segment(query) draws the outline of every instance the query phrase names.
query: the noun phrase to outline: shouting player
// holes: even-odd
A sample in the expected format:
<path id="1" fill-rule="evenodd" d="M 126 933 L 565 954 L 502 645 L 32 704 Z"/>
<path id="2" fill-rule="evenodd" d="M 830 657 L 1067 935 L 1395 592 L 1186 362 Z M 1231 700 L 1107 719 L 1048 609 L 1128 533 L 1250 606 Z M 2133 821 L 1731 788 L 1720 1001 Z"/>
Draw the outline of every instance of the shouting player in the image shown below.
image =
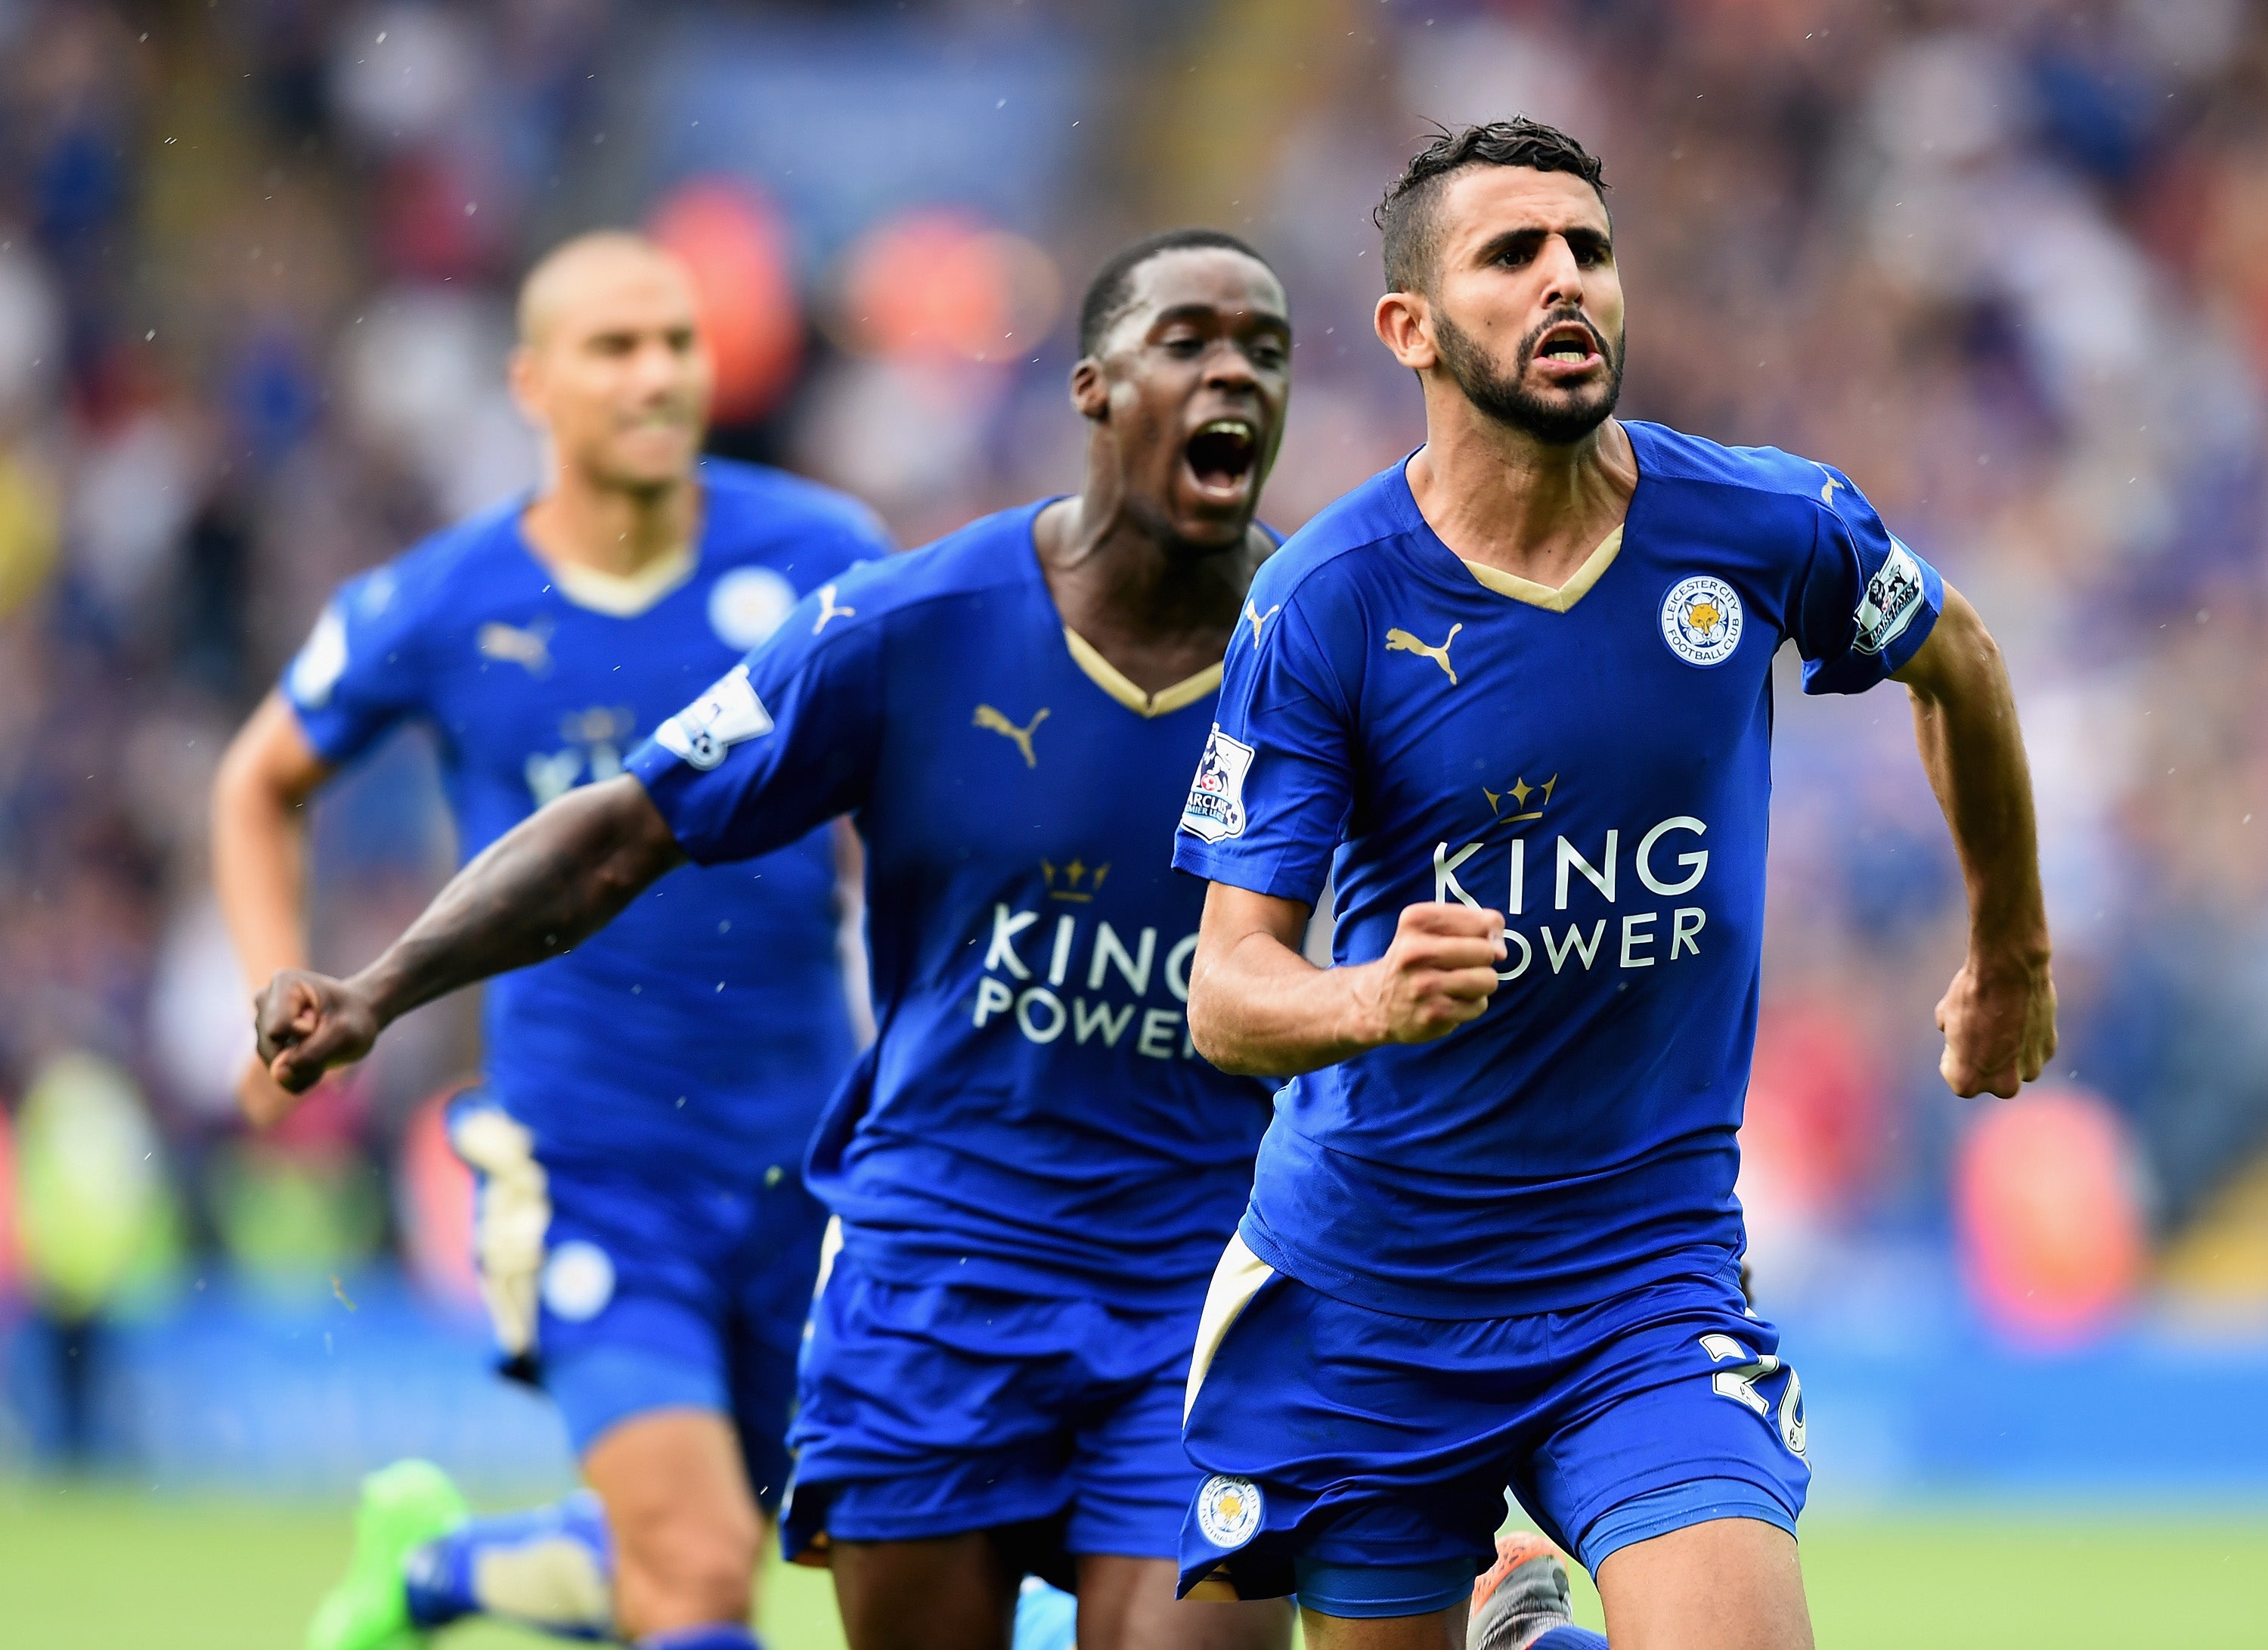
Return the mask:
<path id="1" fill-rule="evenodd" d="M 605 1517 L 585 1495 L 533 1514 L 473 1521 L 437 1469 L 409 1462 L 373 1475 L 366 1488 L 354 1566 L 310 1629 L 312 1650 L 372 1650 L 478 1610 L 589 1636 L 671 1634 L 674 1646 L 744 1646 L 763 1523 L 784 1490 L 794 1366 L 826 1219 L 799 1172 L 814 1120 L 856 1051 L 837 951 L 833 846 L 820 814 L 751 864 L 677 872 L 644 894 L 606 935 L 495 986 L 486 1000 L 486 1086 L 452 1113 L 452 1141 L 482 1176 L 477 1241 L 483 1283 L 505 1358 L 554 1397 Z M 512 388 L 547 439 L 549 473 L 541 492 L 451 529 L 344 587 L 224 762 L 216 795 L 216 880 L 243 959 L 257 980 L 301 962 L 299 808 L 321 784 L 398 723 L 421 720 L 435 732 L 463 850 L 475 854 L 556 796 L 618 777 L 625 755 L 694 692 L 774 630 L 800 599 L 888 548 L 864 507 L 809 483 L 762 468 L 699 460 L 711 377 L 683 269 L 644 239 L 608 232 L 567 242 L 526 279 Z M 247 1076 L 247 1109 L 264 1120 L 292 1103 L 261 1068 Z"/>
<path id="2" fill-rule="evenodd" d="M 2054 1008 L 2028 772 L 2006 670 L 1976 613 L 1884 525 L 1840 472 L 1770 449 L 1729 449 L 1653 424 L 1615 422 L 1625 311 L 1598 161 L 1553 129 L 1520 121 L 1445 136 L 1416 158 L 1381 207 L 1388 282 L 1376 328 L 1423 386 L 1427 444 L 1317 517 L 1256 578 L 1252 625 L 1231 644 L 1217 728 L 1188 803 L 1175 863 L 1211 880 L 1190 993 L 1193 1036 L 1223 1070 L 1294 1073 L 1259 1153 L 1252 1203 L 1216 1274 L 1191 1374 L 1187 1441 L 1206 1478 L 1182 1538 L 1183 1585 L 1250 1598 L 1296 1590 L 1319 1648 L 1463 1646 L 1469 1602 L 1510 1487 L 1545 1534 L 1594 1571 L 1619 1650 L 1790 1650 L 1811 1642 L 1793 1533 L 1808 1484 L 1802 1397 L 1771 1324 L 1743 1309 L 1736 1142 L 1758 1005 L 1774 652 L 1793 639 L 1809 692 L 1856 692 L 1893 677 L 1911 692 L 1922 755 L 1968 878 L 1969 955 L 1937 1010 L 1955 1091 L 2014 1094 L 2053 1051 Z M 1564 1574 L 1536 1543 L 1490 1589 L 1486 1641 L 1505 1650 L 1598 1644 L 1565 1621 Z M 1336 867 L 1336 967 L 1314 969 L 1299 949 L 1310 905 Z"/>
<path id="3" fill-rule="evenodd" d="M 864 838 L 878 1040 L 820 1125 L 809 1168 L 843 1238 L 818 1299 L 799 1389 L 790 1549 L 827 1551 L 853 1650 L 998 1650 L 1027 1570 L 1071 1586 L 1087 1650 L 1283 1646 L 1292 1617 L 1281 1604 L 1176 1603 L 1174 1554 L 1196 1477 L 1180 1445 L 1181 1396 L 1208 1275 L 1249 1193 L 1251 1157 L 1269 1115 L 1266 1085 L 1219 1073 L 1196 1053 L 1183 1020 L 1203 889 L 1167 865 L 1186 771 L 1204 749 L 1229 636 L 1267 627 L 1245 594 L 1273 539 L 1253 520 L 1286 401 L 1290 338 L 1284 291 L 1264 261 L 1229 236 L 1190 230 L 1139 242 L 1110 260 L 1086 292 L 1071 397 L 1089 430 L 1083 491 L 989 517 L 920 552 L 852 571 L 792 614 L 777 638 L 656 733 L 620 779 L 566 796 L 489 849 L 377 962 L 348 982 L 286 971 L 261 1001 L 261 1048 L 279 1084 L 296 1089 L 364 1050 L 394 1016 L 448 991 L 578 944 L 682 859 L 718 865 L 769 851 L 848 810 Z"/>

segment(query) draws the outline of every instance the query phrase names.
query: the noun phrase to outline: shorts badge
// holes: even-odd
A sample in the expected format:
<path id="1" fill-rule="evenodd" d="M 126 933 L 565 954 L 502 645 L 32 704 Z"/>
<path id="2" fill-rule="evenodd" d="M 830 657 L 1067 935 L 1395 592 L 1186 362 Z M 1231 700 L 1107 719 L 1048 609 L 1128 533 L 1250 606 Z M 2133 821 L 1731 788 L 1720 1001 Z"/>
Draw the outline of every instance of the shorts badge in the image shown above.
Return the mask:
<path id="1" fill-rule="evenodd" d="M 1200 1531 L 1211 1544 L 1227 1551 L 1243 1546 L 1259 1531 L 1264 1503 L 1259 1488 L 1249 1479 L 1218 1474 L 1210 1477 L 1198 1490 L 1196 1504 L 1196 1516 Z"/>
<path id="2" fill-rule="evenodd" d="M 1710 575 L 1693 575 L 1675 585 L 1664 598 L 1660 616 L 1661 637 L 1672 652 L 1690 665 L 1706 668 L 1721 663 L 1734 653 L 1742 635 L 1743 615 L 1739 595 L 1727 582 Z"/>
<path id="3" fill-rule="evenodd" d="M 544 1268 L 541 1284 L 543 1300 L 556 1316 L 571 1322 L 584 1322 L 596 1316 L 609 1303 L 615 1286 L 615 1270 L 607 1252 L 595 1244 L 577 1239 L 559 1245 L 551 1254 Z"/>

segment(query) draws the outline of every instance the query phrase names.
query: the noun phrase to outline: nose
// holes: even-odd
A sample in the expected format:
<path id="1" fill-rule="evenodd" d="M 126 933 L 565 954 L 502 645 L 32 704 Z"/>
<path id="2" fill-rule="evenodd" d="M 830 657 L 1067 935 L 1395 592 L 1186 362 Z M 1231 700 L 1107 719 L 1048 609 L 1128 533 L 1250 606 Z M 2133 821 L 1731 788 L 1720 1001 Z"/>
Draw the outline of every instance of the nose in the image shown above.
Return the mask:
<path id="1" fill-rule="evenodd" d="M 1233 340 L 1223 339 L 1215 343 L 1206 357 L 1204 382 L 1208 388 L 1234 392 L 1256 390 L 1258 384 L 1257 375 L 1245 352 Z"/>
<path id="2" fill-rule="evenodd" d="M 1581 267 L 1565 237 L 1552 233 L 1537 255 L 1537 269 L 1544 283 L 1540 302 L 1547 308 L 1581 306 L 1585 295 Z"/>

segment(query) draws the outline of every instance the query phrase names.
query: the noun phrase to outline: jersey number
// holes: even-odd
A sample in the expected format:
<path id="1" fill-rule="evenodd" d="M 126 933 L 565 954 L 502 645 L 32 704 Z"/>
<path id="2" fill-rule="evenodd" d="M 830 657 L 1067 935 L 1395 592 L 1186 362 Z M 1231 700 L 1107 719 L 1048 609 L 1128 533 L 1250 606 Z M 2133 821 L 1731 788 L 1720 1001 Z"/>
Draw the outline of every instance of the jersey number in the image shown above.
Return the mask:
<path id="1" fill-rule="evenodd" d="M 1718 1395 L 1739 1403 L 1761 1417 L 1771 1417 L 1772 1406 L 1756 1383 L 1777 1373 L 1785 1373 L 1786 1381 L 1777 1411 L 1777 1426 L 1783 1443 L 1794 1455 L 1806 1456 L 1806 1426 L 1800 1380 L 1794 1371 L 1772 1354 L 1752 1355 L 1735 1337 L 1720 1332 L 1702 1335 L 1698 1340 L 1713 1364 L 1729 1364 L 1733 1366 L 1717 1369 L 1711 1376 L 1712 1389 Z"/>

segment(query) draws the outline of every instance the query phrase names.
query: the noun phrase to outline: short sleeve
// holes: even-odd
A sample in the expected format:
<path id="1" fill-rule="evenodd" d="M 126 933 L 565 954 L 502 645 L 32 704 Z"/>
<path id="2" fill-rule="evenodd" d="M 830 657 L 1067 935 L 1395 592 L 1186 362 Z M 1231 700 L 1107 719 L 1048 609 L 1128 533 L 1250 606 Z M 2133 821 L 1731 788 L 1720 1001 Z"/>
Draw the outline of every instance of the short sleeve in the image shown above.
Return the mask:
<path id="1" fill-rule="evenodd" d="M 828 820 L 862 806 L 881 735 L 883 620 L 846 617 L 850 593 L 846 579 L 841 607 L 833 583 L 800 602 L 772 637 L 691 704 L 665 721 L 624 764 L 643 784 L 681 848 L 697 863 L 709 864 L 752 858 L 788 845 Z"/>
<path id="2" fill-rule="evenodd" d="M 421 651 L 416 646 L 416 618 L 394 568 L 386 565 L 346 583 L 322 612 L 299 652 L 284 671 L 278 689 L 293 709 L 313 750 L 328 763 L 336 766 L 350 762 L 399 722 L 424 713 L 427 702 Z"/>
<path id="3" fill-rule="evenodd" d="M 1830 469 L 1824 507 L 1819 511 L 1811 555 L 1793 608 L 1794 639 L 1804 659 L 1804 691 L 1810 694 L 1863 692 L 1904 667 L 1926 640 L 1944 607 L 1944 586 L 1939 573 L 1889 530 L 1867 498 L 1841 475 Z"/>
<path id="4" fill-rule="evenodd" d="M 1270 623 L 1247 617 L 1227 651 L 1218 714 L 1176 832 L 1174 864 L 1186 873 L 1269 895 L 1311 903 L 1320 896 L 1351 803 L 1351 719 L 1330 664 L 1299 607 L 1288 604 Z"/>

